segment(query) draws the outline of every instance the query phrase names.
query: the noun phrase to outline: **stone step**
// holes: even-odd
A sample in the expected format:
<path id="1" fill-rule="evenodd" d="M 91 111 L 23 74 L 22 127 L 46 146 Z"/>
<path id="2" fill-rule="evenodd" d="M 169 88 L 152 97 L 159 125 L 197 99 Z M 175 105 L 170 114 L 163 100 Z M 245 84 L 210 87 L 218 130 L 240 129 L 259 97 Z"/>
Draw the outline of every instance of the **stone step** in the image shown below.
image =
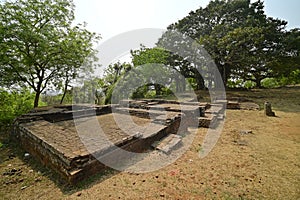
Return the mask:
<path id="1" fill-rule="evenodd" d="M 226 108 L 229 109 L 240 109 L 240 105 L 238 101 L 228 101 Z"/>
<path id="2" fill-rule="evenodd" d="M 205 111 L 205 114 L 218 114 L 222 112 L 223 108 L 223 106 L 221 105 L 214 105 L 210 107 L 210 108 Z"/>
<path id="3" fill-rule="evenodd" d="M 199 120 L 199 127 L 209 128 L 210 127 L 214 127 L 215 124 L 217 120 L 217 115 L 212 114 L 208 114 L 204 117 L 200 117 L 198 118 Z"/>
<path id="4" fill-rule="evenodd" d="M 223 114 L 219 114 L 217 117 L 218 120 L 223 120 L 225 117 L 225 115 Z"/>
<path id="5" fill-rule="evenodd" d="M 217 104 L 220 104 L 225 105 L 229 102 L 228 101 L 224 99 L 219 99 L 221 100 L 217 100 L 213 101 Z"/>
<path id="6" fill-rule="evenodd" d="M 200 102 L 199 105 L 199 107 L 204 107 L 205 109 L 206 110 L 210 108 L 211 106 L 209 103 L 205 102 Z"/>
<path id="7" fill-rule="evenodd" d="M 153 143 L 152 146 L 154 148 L 157 150 L 161 151 L 166 154 L 170 154 L 171 151 L 177 147 L 181 143 L 182 139 L 182 137 L 178 135 L 172 134 L 169 135 L 161 140 Z"/>

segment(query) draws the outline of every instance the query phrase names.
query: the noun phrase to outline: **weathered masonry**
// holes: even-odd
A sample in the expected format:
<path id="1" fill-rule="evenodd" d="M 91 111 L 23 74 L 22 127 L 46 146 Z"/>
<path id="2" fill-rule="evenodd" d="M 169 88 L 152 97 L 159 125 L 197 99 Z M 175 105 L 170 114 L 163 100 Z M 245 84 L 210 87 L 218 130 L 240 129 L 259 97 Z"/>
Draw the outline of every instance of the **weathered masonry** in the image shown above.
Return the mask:
<path id="1" fill-rule="evenodd" d="M 176 134 L 182 131 L 186 131 L 187 127 L 195 125 L 203 127 L 213 127 L 219 119 L 225 117 L 221 113 L 224 111 L 227 101 L 217 101 L 213 104 L 189 102 L 180 105 L 177 101 L 154 100 L 147 100 L 137 101 L 130 100 L 126 101 L 121 101 L 119 105 L 97 106 L 78 105 L 74 106 L 59 106 L 39 108 L 16 119 L 14 129 L 12 135 L 21 144 L 22 148 L 45 165 L 62 175 L 68 182 L 75 183 L 100 171 L 107 167 L 97 160 L 93 155 L 99 155 L 114 154 L 113 158 L 117 161 L 121 158 L 122 154 L 118 153 L 120 148 L 132 152 L 141 152 L 151 149 L 152 144 L 163 139 L 171 135 L 175 135 L 173 143 L 180 143 L 180 137 Z M 97 120 L 106 137 L 111 143 L 110 145 L 102 141 L 102 138 L 89 138 L 83 142 L 82 138 L 77 133 L 78 128 L 84 129 L 91 120 Z M 129 118 L 123 116 L 129 116 L 132 121 L 141 127 L 146 126 L 148 128 L 138 130 L 125 121 Z M 122 128 L 115 122 L 115 116 L 122 120 Z M 74 123 L 74 117 L 86 123 Z M 199 115 L 195 115 L 198 111 Z"/>

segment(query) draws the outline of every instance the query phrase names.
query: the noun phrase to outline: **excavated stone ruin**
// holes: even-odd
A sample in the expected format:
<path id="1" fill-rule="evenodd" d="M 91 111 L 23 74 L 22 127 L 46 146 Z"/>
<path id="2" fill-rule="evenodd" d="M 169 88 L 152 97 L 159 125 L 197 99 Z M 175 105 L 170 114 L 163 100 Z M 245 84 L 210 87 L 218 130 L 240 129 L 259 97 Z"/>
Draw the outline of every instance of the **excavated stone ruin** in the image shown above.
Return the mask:
<path id="1" fill-rule="evenodd" d="M 190 124 L 186 122 L 197 122 L 196 125 L 200 127 L 214 127 L 217 121 L 224 118 L 222 111 L 224 111 L 227 101 L 218 100 L 212 104 L 193 102 L 184 103 L 184 106 L 175 101 L 155 100 L 145 100 L 141 101 L 125 100 L 116 105 L 100 106 L 85 105 L 44 107 L 36 109 L 29 113 L 21 116 L 16 119 L 12 136 L 21 144 L 22 148 L 43 164 L 62 175 L 62 177 L 70 183 L 75 183 L 107 168 L 92 155 L 99 155 L 104 156 L 108 154 L 112 155 L 116 161 L 120 160 L 123 154 L 119 153 L 119 148 L 133 152 L 143 152 L 155 148 L 169 154 L 173 147 L 180 142 L 180 137 L 176 133 L 187 130 Z M 87 126 L 91 120 L 97 120 L 106 137 L 113 145 L 109 145 L 103 142 L 101 138 L 90 138 L 84 142 L 77 132 L 77 126 Z M 125 121 L 127 118 L 121 123 L 125 125 L 120 128 L 114 119 L 114 115 L 121 117 L 130 114 L 130 119 L 140 126 L 147 125 L 147 129 L 138 130 Z M 163 145 L 152 145 L 165 138 L 167 139 L 163 143 L 168 143 L 167 147 Z M 74 116 L 78 119 L 82 120 L 87 123 L 74 124 Z M 183 119 L 186 119 L 184 124 L 181 123 Z M 196 112 L 201 114 L 196 116 Z"/>

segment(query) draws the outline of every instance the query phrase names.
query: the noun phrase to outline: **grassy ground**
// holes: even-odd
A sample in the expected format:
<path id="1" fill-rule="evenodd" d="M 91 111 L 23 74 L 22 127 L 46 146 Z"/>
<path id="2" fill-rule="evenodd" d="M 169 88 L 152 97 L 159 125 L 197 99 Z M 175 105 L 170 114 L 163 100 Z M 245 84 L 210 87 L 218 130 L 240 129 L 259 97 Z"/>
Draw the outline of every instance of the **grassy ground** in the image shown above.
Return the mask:
<path id="1" fill-rule="evenodd" d="M 299 97 L 300 88 L 293 87 L 279 89 L 244 91 L 230 91 L 226 94 L 230 97 L 238 97 L 247 98 L 263 106 L 264 101 L 271 101 L 277 117 L 266 117 L 262 111 L 251 111 L 227 110 L 225 126 L 216 146 L 210 154 L 202 160 L 198 156 L 202 142 L 208 129 L 200 128 L 190 149 L 177 161 L 158 171 L 142 174 L 132 174 L 110 170 L 103 174 L 98 175 L 81 183 L 77 187 L 67 185 L 55 174 L 36 163 L 33 158 L 24 158 L 24 152 L 15 144 L 9 142 L 3 129 L 0 135 L 0 183 L 0 199 L 300 199 L 300 101 Z M 240 130 L 251 130 L 253 134 L 241 135 Z"/>

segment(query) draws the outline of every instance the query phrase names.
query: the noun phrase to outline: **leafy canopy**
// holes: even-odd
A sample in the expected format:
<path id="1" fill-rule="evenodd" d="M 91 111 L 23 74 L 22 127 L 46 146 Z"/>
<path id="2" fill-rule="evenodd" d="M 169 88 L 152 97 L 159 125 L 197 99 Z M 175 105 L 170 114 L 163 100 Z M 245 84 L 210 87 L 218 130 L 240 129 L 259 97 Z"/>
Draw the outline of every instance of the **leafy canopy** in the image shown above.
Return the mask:
<path id="1" fill-rule="evenodd" d="M 72 26 L 74 18 L 74 5 L 72 1 L 68 0 L 20 0 L 16 1 L 6 1 L 0 5 L 0 52 L 1 56 L 0 65 L 0 72 L 2 75 L 0 79 L 2 85 L 10 85 L 15 84 L 28 87 L 34 90 L 35 96 L 34 107 L 37 107 L 40 95 L 51 83 L 57 83 L 57 81 L 69 77 L 73 78 L 79 75 L 83 65 L 88 60 L 96 58 L 92 56 L 95 52 L 92 47 L 94 42 L 98 40 L 99 36 L 86 30 L 83 25 Z"/>

